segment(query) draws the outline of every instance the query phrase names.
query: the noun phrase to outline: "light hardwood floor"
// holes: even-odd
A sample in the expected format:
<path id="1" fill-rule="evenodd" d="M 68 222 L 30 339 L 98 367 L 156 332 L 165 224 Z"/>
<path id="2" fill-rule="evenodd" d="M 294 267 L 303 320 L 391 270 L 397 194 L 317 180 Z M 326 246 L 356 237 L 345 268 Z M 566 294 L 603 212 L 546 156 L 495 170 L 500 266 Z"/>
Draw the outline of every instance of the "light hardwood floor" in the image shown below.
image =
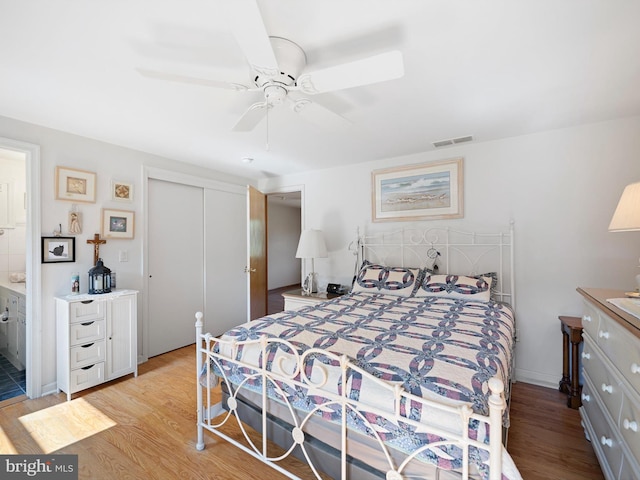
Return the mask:
<path id="1" fill-rule="evenodd" d="M 286 478 L 228 444 L 206 434 L 206 449 L 200 452 L 195 449 L 196 422 L 195 401 L 195 346 L 189 346 L 151 359 L 140 366 L 138 378 L 131 376 L 76 394 L 68 403 L 64 394 L 49 395 L 38 399 L 25 401 L 0 408 L 0 453 L 40 454 L 45 453 L 78 454 L 80 479 L 92 480 L 147 479 L 191 479 L 242 480 L 255 477 L 264 480 Z M 525 480 L 582 480 L 603 478 L 590 445 L 584 438 L 578 412 L 565 407 L 565 396 L 554 390 L 520 383 L 514 385 L 511 413 L 512 420 L 508 448 Z M 299 463 L 293 461 L 287 464 L 305 478 L 312 478 Z"/>

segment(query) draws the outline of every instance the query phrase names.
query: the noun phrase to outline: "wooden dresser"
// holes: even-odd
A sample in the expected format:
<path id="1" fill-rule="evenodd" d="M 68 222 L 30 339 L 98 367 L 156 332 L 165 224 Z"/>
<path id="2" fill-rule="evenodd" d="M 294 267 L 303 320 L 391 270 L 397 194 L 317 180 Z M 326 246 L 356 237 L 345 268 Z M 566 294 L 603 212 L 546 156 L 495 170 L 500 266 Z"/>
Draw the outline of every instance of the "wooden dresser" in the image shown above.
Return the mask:
<path id="1" fill-rule="evenodd" d="M 582 355 L 582 365 L 584 381 L 580 411 L 586 434 L 592 444 L 606 478 L 622 480 L 634 479 L 640 480 L 640 319 L 608 303 L 607 299 L 624 297 L 624 291 L 584 288 L 578 288 L 578 292 L 584 297 L 583 314 L 582 318 L 584 343 Z"/>

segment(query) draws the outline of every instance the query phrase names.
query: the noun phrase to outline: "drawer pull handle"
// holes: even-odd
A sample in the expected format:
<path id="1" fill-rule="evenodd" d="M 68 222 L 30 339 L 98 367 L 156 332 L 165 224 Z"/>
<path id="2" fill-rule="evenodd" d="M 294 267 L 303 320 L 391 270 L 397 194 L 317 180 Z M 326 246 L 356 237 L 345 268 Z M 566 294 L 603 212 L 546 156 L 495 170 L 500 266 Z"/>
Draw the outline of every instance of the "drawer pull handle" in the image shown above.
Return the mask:
<path id="1" fill-rule="evenodd" d="M 624 419 L 623 424 L 624 429 L 626 430 L 630 430 L 634 432 L 638 432 L 638 426 L 636 421 L 629 421 L 628 419 Z"/>
<path id="2" fill-rule="evenodd" d="M 638 364 L 634 363 L 631 366 L 631 371 L 633 374 L 637 374 L 640 373 L 640 367 Z"/>
<path id="3" fill-rule="evenodd" d="M 612 385 L 607 385 L 603 383 L 601 387 L 602 391 L 607 393 L 612 394 L 613 392 L 613 390 Z"/>
<path id="4" fill-rule="evenodd" d="M 592 321 L 591 316 L 587 315 L 585 315 L 581 318 L 583 318 L 583 321 L 587 322 L 591 322 Z"/>
<path id="5" fill-rule="evenodd" d="M 81 348 L 89 348 L 93 346 L 95 344 L 93 343 L 89 343 L 91 344 L 83 345 L 82 344 Z"/>
<path id="6" fill-rule="evenodd" d="M 80 369 L 84 370 L 88 370 L 94 367 L 96 365 L 91 365 L 89 366 L 83 367 Z"/>
<path id="7" fill-rule="evenodd" d="M 601 338 L 608 339 L 609 337 L 609 332 L 605 331 L 599 331 L 599 337 Z"/>
<path id="8" fill-rule="evenodd" d="M 91 325 L 96 322 L 92 321 L 90 322 L 83 323 L 80 325 L 87 326 Z"/>
<path id="9" fill-rule="evenodd" d="M 582 401 L 587 402 L 591 401 L 590 400 L 590 395 L 588 394 L 582 393 L 581 396 Z"/>
<path id="10" fill-rule="evenodd" d="M 89 299 L 91 300 L 84 300 L 80 302 L 83 304 L 89 304 L 93 302 L 95 300 Z"/>
<path id="11" fill-rule="evenodd" d="M 600 439 L 601 444 L 604 446 L 612 447 L 613 446 L 613 442 L 611 438 L 607 438 L 603 435 Z"/>
<path id="12" fill-rule="evenodd" d="M 587 360 L 591 358 L 591 354 L 588 352 L 583 352 L 581 356 L 582 356 L 582 358 Z"/>

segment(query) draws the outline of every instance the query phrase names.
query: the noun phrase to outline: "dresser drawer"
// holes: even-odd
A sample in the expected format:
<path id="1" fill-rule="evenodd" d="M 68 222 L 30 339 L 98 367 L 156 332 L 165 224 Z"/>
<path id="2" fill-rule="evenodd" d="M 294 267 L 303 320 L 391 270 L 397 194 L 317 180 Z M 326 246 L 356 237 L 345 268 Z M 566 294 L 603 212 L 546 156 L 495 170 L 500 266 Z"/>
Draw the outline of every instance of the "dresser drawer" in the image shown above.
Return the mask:
<path id="1" fill-rule="evenodd" d="M 70 391 L 71 393 L 103 383 L 105 378 L 104 371 L 104 361 L 93 365 L 80 368 L 70 372 Z"/>
<path id="2" fill-rule="evenodd" d="M 70 310 L 69 323 L 85 322 L 93 320 L 99 320 L 105 318 L 106 301 L 91 300 L 90 301 L 78 302 L 74 302 L 69 305 Z"/>
<path id="3" fill-rule="evenodd" d="M 600 461 L 607 478 L 619 478 L 617 475 L 620 470 L 623 459 L 623 453 L 621 443 L 615 432 L 616 428 L 609 423 L 603 405 L 594 393 L 595 389 L 593 385 L 589 385 L 589 379 L 585 377 L 585 387 L 584 391 L 591 396 L 590 401 L 584 402 L 581 408 L 584 414 L 587 418 L 587 422 L 593 430 L 591 433 L 591 442 L 594 449 L 599 457 L 603 456 L 606 460 L 604 464 Z"/>
<path id="4" fill-rule="evenodd" d="M 105 325 L 106 323 L 103 319 L 98 321 L 91 321 L 83 323 L 78 323 L 70 325 L 70 346 L 80 345 L 93 342 L 105 338 Z"/>
<path id="5" fill-rule="evenodd" d="M 105 358 L 105 340 L 101 340 L 95 342 L 79 346 L 72 347 L 70 350 L 70 369 L 75 369 L 100 362 L 104 362 Z"/>
<path id="6" fill-rule="evenodd" d="M 598 338 L 598 331 L 600 320 L 600 313 L 598 309 L 593 306 L 590 302 L 584 302 L 583 308 L 584 312 L 582 319 L 582 323 L 584 332 L 588 334 L 591 338 L 596 339 Z"/>
<path id="7" fill-rule="evenodd" d="M 640 458 L 640 405 L 633 401 L 627 393 L 623 391 L 623 402 L 619 422 L 619 428 L 622 436 L 627 445 L 635 458 Z"/>
<path id="8" fill-rule="evenodd" d="M 597 394 L 605 405 L 612 418 L 617 420 L 622 403 L 623 394 L 619 379 L 607 366 L 601 356 L 601 352 L 593 344 L 589 337 L 585 335 L 584 339 L 583 356 L 582 354 L 584 374 L 592 383 L 594 390 L 592 393 Z"/>

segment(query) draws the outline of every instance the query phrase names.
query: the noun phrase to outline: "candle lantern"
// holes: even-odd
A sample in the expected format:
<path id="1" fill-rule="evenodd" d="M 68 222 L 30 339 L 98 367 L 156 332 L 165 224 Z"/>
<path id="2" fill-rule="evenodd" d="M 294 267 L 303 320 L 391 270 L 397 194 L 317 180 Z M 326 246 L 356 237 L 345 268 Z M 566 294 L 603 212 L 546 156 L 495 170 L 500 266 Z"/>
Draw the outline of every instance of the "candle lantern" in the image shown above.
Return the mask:
<path id="1" fill-rule="evenodd" d="M 96 264 L 88 273 L 89 278 L 88 285 L 88 294 L 102 294 L 111 292 L 111 270 L 104 266 L 102 259 L 99 258 Z"/>

